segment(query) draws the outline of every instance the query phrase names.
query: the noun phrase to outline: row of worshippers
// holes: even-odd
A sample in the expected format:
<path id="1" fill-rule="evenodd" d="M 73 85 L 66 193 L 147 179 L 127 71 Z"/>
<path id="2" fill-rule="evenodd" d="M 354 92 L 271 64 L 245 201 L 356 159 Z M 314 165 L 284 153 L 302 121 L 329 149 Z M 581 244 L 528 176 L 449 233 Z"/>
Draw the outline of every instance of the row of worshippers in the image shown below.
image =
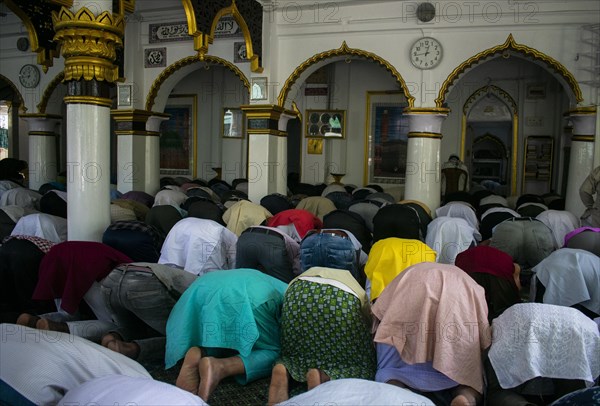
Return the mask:
<path id="1" fill-rule="evenodd" d="M 234 223 L 235 225 L 231 228 L 235 231 L 239 232 L 241 231 L 250 224 L 253 224 L 257 221 L 253 220 L 250 220 L 249 217 L 253 217 L 248 215 L 249 212 L 253 212 L 257 208 L 253 206 L 248 202 L 243 203 L 241 202 L 240 201 L 237 208 L 240 209 L 235 211 L 235 215 L 231 216 L 231 214 L 228 220 L 235 219 Z M 297 238 L 299 235 L 298 228 L 303 229 L 305 228 L 310 230 L 312 224 L 312 227 L 316 221 L 313 220 L 313 224 L 308 223 L 304 225 L 304 228 L 302 227 L 297 227 L 298 222 L 297 220 L 295 225 L 293 221 L 294 220 L 290 221 L 291 220 L 287 219 L 287 224 L 282 224 L 282 227 L 289 232 L 291 230 L 295 230 L 295 233 L 291 231 L 290 235 Z M 343 236 L 341 236 L 335 232 L 328 232 L 324 233 L 319 233 L 319 235 L 321 239 L 332 238 L 335 240 L 339 240 L 339 238 Z M 527 236 L 530 235 L 535 234 L 537 233 L 530 231 L 532 230 L 527 230 L 529 226 L 525 227 L 517 227 L 517 229 L 519 229 L 523 228 L 523 241 L 526 242 L 527 240 Z M 117 339 L 107 341 L 107 344 L 113 346 L 113 348 L 117 348 L 121 345 L 124 349 L 125 344 L 119 344 Z M 455 241 L 451 244 L 451 248 L 457 246 L 461 246 L 461 244 Z M 347 231 L 342 231 L 345 233 L 347 238 L 353 234 Z M 463 205 L 461 206 L 457 206 L 460 209 L 459 212 L 465 212 L 465 210 L 462 206 L 465 206 Z M 523 222 L 523 224 L 527 224 L 531 223 L 538 224 L 530 220 L 526 222 Z M 249 207 L 253 208 L 251 210 L 241 209 L 241 207 Z M 327 255 L 322 251 L 318 253 L 317 258 L 320 254 L 322 256 Z M 47 327 L 47 326 L 43 324 L 45 323 L 42 318 L 42 323 L 39 325 L 42 327 Z M 360 278 L 360 274 L 358 275 L 356 273 L 356 271 L 352 272 L 352 273 L 355 277 L 357 276 Z M 290 217 L 293 214 L 297 214 L 295 213 L 291 213 L 287 212 L 289 213 L 283 213 Z M 581 233 L 583 235 L 590 234 L 587 229 L 586 231 Z M 538 253 L 538 256 L 545 257 L 541 255 L 546 251 L 542 250 L 541 253 Z M 518 231 L 517 233 L 513 233 L 512 238 L 513 240 L 515 237 L 515 235 L 519 234 Z M 167 193 L 162 193 L 165 194 L 171 195 L 173 194 L 169 191 L 165 192 Z M 274 258 L 279 257 L 279 255 L 275 255 L 270 257 L 270 258 Z M 417 204 L 418 207 L 421 207 L 425 209 L 422 204 Z M 312 244 L 317 246 L 322 245 L 327 245 L 325 244 Z M 519 247 L 519 244 L 513 244 L 513 246 Z M 319 205 L 320 204 L 318 204 L 314 206 L 318 209 Z M 367 290 L 370 290 L 370 288 L 367 283 Z M 40 320 L 36 320 L 36 325 L 37 325 Z M 290 227 L 290 223 L 292 223 L 294 227 Z M 204 246 L 210 246 L 210 243 L 208 243 Z M 177 190 L 176 190 L 168 189 L 177 192 L 179 191 Z M 271 265 L 267 268 L 272 269 Z M 466 218 L 469 219 L 469 215 L 466 216 Z M 449 216 L 440 216 L 443 217 L 451 217 Z M 332 230 L 335 231 L 341 231 L 343 230 Z M 589 238 L 585 241 L 589 242 Z M 368 282 L 372 281 L 368 278 Z M 379 211 L 375 214 L 380 214 Z M 268 213 L 263 215 L 268 216 Z M 254 235 L 252 239 L 256 238 Z M 553 251 L 552 250 L 551 248 L 549 252 Z M 167 199 L 167 201 L 170 197 L 170 195 Z M 422 227 L 420 227 L 420 228 L 422 232 Z M 339 260 L 341 258 L 335 258 Z M 113 344 L 109 344 L 112 341 Z M 452 205 L 446 205 L 449 206 L 454 206 Z M 440 246 L 442 246 L 443 247 L 444 246 L 440 244 Z M 182 234 L 186 234 L 188 233 L 184 233 Z M 440 254 L 444 252 L 442 250 L 442 252 Z M 256 266 L 257 268 L 260 266 Z M 468 210 L 467 213 L 469 213 Z M 538 243 L 539 245 L 539 240 Z M 433 245 L 435 244 L 430 244 Z M 340 251 L 342 250 L 337 250 Z M 459 250 L 454 250 L 457 251 Z"/>
<path id="2" fill-rule="evenodd" d="M 132 261 L 124 253 L 94 243 L 68 242 L 52 247 L 42 261 L 35 297 L 60 300 L 59 308 L 74 316 L 82 299 L 88 304 L 99 321 L 66 321 L 51 315 L 40 317 L 25 314 L 20 323 L 43 329 L 65 330 L 83 336 L 95 334 L 105 346 L 139 360 L 159 353 L 166 333 L 166 365 L 171 366 L 186 355 L 177 385 L 207 400 L 223 376 L 236 375 L 242 383 L 266 376 L 277 356 L 282 358 L 274 369 L 270 395 L 272 403 L 285 399 L 289 380 L 307 380 L 309 389 L 328 379 L 365 377 L 370 364 L 365 361 L 376 353 L 379 373 L 385 382 L 397 382 L 441 402 L 473 402 L 484 389 L 477 374 L 483 369 L 464 369 L 465 362 L 475 366 L 481 363 L 481 350 L 489 346 L 489 334 L 486 342 L 486 320 L 496 316 L 512 303 L 518 303 L 518 269 L 507 254 L 490 247 L 472 248 L 458 255 L 456 260 L 467 254 L 465 264 L 460 268 L 434 263 L 438 253 L 416 239 L 384 238 L 374 244 L 365 267 L 367 291 L 363 291 L 354 263 L 360 263 L 360 251 L 350 232 L 342 229 L 325 229 L 308 232 L 317 221 L 313 218 L 297 227 L 292 220 L 283 221 L 282 227 L 251 227 L 239 236 L 249 235 L 248 245 L 268 247 L 264 254 L 252 259 L 264 273 L 250 269 L 204 274 L 206 262 L 222 270 L 232 263 L 232 249 L 218 249 L 237 236 L 211 220 L 188 218 L 175 223 L 163 246 L 163 253 L 171 256 L 160 261 L 180 268 L 150 263 L 118 266 Z M 597 257 L 586 251 L 564 248 L 557 251 L 540 264 L 539 278 L 547 292 L 562 300 L 561 290 L 572 290 L 572 284 L 565 275 L 579 273 L 584 283 L 598 278 Z M 417 263 L 416 269 L 450 269 L 453 280 L 471 265 L 480 273 L 498 276 L 495 281 L 466 278 L 475 290 L 479 282 L 486 291 L 465 291 L 442 278 L 436 281 L 443 289 L 435 294 L 419 291 L 416 286 L 435 287 L 436 279 L 419 280 L 398 293 L 388 287 L 401 280 L 397 274 L 427 276 L 426 272 L 401 272 Z M 288 274 L 295 277 L 288 287 L 279 275 L 266 276 L 273 267 L 268 263 L 286 252 L 289 258 L 294 258 L 294 251 L 260 242 L 258 235 L 286 240 L 282 230 L 292 229 L 302 238 L 300 261 L 306 272 L 295 276 L 293 262 L 288 262 Z M 411 292 L 418 295 L 408 301 L 420 307 L 408 311 L 416 320 L 403 316 L 400 331 L 385 331 L 385 311 L 378 313 L 377 306 L 394 309 L 390 315 L 398 314 L 396 307 L 405 307 Z M 437 343 L 436 334 L 449 334 L 451 346 L 438 349 L 443 360 L 435 361 L 435 348 L 416 349 L 414 342 L 406 347 L 397 345 L 397 338 L 423 340 L 423 334 Z M 563 306 L 576 305 L 598 316 L 598 292 L 587 286 L 592 298 L 584 301 L 583 292 L 573 292 L 577 301 Z M 452 309 L 466 297 L 467 302 L 457 308 L 458 314 L 425 304 L 433 313 L 419 311 L 430 298 L 435 304 L 451 292 Z M 594 371 L 599 348 L 585 347 L 591 371 L 583 381 L 592 382 L 599 375 Z M 89 287 L 99 282 L 108 317 L 103 318 Z M 211 244 L 200 234 L 211 228 L 219 229 L 221 243 Z M 369 335 L 369 316 L 379 321 L 375 332 L 376 352 Z M 467 348 L 461 348 L 465 325 L 470 327 Z M 597 235 L 595 230 L 577 230 L 573 236 Z M 354 306 L 339 291 L 354 292 Z M 323 360 L 354 372 L 337 372 Z M 348 245 L 339 247 L 343 240 L 353 244 L 352 255 L 347 255 Z M 450 330 L 433 328 L 418 329 L 428 323 L 432 326 L 449 326 Z M 562 273 L 552 271 L 564 268 L 565 262 L 575 269 Z M 222 320 L 236 321 L 221 332 Z M 309 342 L 299 347 L 298 336 L 305 336 Z M 349 359 L 359 360 L 358 364 L 339 366 Z M 571 356 L 578 366 L 582 355 Z M 364 310 L 374 300 L 371 314 Z M 139 336 L 146 326 L 150 336 Z M 226 371 L 225 375 L 212 374 L 215 370 Z M 278 216 L 297 214 L 283 211 Z M 425 377 L 422 381 L 410 379 L 417 376 Z M 502 268 L 490 270 L 490 263 Z M 305 321 L 314 315 L 313 325 Z M 100 321 L 118 326 L 102 326 Z M 478 351 L 469 351 L 476 343 Z M 293 361 L 286 363 L 286 353 Z M 301 280 L 316 283 L 308 286 Z M 247 218 L 242 212 L 236 218 Z"/>

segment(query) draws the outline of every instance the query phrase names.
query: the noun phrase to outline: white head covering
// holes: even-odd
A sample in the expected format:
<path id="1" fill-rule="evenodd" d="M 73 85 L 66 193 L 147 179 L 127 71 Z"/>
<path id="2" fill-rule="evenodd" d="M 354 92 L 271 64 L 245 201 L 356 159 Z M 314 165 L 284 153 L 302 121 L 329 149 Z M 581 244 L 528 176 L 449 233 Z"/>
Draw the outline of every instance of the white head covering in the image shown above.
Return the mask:
<path id="1" fill-rule="evenodd" d="M 321 195 L 322 197 L 326 197 L 329 193 L 338 192 L 342 192 L 346 193 L 347 192 L 343 185 L 335 184 L 329 184 L 323 191 Z"/>
<path id="2" fill-rule="evenodd" d="M 446 204 L 436 209 L 436 217 L 449 216 L 447 217 L 461 218 L 467 221 L 470 226 L 476 230 L 480 229 L 476 213 L 472 206 L 466 202 L 454 201 Z"/>
<path id="3" fill-rule="evenodd" d="M 328 404 L 341 406 L 370 405 L 390 406 L 403 405 L 433 406 L 432 401 L 425 397 L 406 389 L 389 384 L 359 379 L 339 379 L 326 382 L 309 391 L 296 396 L 280 404 L 292 406 L 301 405 L 324 405 Z"/>
<path id="4" fill-rule="evenodd" d="M 166 205 L 171 205 L 179 209 L 181 205 L 188 197 L 186 194 L 178 190 L 165 189 L 160 191 L 156 194 L 153 206 Z"/>
<path id="5" fill-rule="evenodd" d="M 488 215 L 494 213 L 501 212 L 505 212 L 510 214 L 514 216 L 515 217 L 521 217 L 521 215 L 515 211 L 509 208 L 505 207 L 492 207 L 484 212 L 481 216 L 481 220 L 482 220 Z"/>
<path id="6" fill-rule="evenodd" d="M 163 264 L 173 264 L 184 269 L 189 272 L 197 275 L 216 270 L 231 269 L 235 267 L 237 236 L 226 228 L 211 220 L 195 218 L 185 218 L 176 223 L 169 233 L 163 245 L 158 263 Z"/>
<path id="7" fill-rule="evenodd" d="M 556 243 L 556 247 L 563 247 L 565 236 L 570 232 L 580 227 L 580 221 L 575 215 L 568 211 L 550 210 L 546 210 L 538 215 L 536 219 L 547 225 L 552 231 Z"/>
<path id="8" fill-rule="evenodd" d="M 34 209 L 13 205 L 6 206 L 0 207 L 0 210 L 2 210 L 16 223 L 24 216 L 31 214 L 37 213 L 38 211 Z"/>
<path id="9" fill-rule="evenodd" d="M 481 234 L 474 228 L 463 218 L 451 217 L 444 216 L 438 217 L 430 222 L 427 229 L 426 244 L 438 253 L 437 263 L 454 264 L 456 256 L 481 240 Z"/>
<path id="10" fill-rule="evenodd" d="M 585 250 L 567 248 L 563 248 L 553 252 L 532 269 L 536 278 L 544 285 L 545 291 L 543 299 L 544 303 L 566 306 L 580 304 L 596 314 L 600 314 L 600 259 L 594 254 Z M 532 290 L 535 285 L 532 280 Z"/>
<path id="11" fill-rule="evenodd" d="M 20 218 L 12 232 L 11 235 L 26 235 L 39 237 L 57 243 L 59 243 L 67 240 L 67 220 L 63 218 L 43 213 L 35 213 Z"/>
<path id="12" fill-rule="evenodd" d="M 109 375 L 90 380 L 68 392 L 58 404 L 63 406 L 72 405 L 122 405 L 195 405 L 204 406 L 208 405 L 201 398 L 189 392 L 167 383 L 143 377 L 133 377 L 122 375 Z"/>
<path id="13" fill-rule="evenodd" d="M 560 379 L 583 380 L 590 384 L 600 375 L 600 335 L 597 324 L 578 310 L 568 307 L 534 303 L 522 303 L 513 305 L 493 321 L 493 342 L 489 352 L 489 358 L 502 388 L 506 389 L 515 387 L 537 377 L 544 377 Z"/>
<path id="14" fill-rule="evenodd" d="M 18 187 L 20 188 L 15 188 L 5 191 L 0 197 L 0 206 L 15 205 L 19 206 L 33 209 L 37 209 L 38 207 L 41 196 L 39 193 L 29 189 Z"/>
<path id="15" fill-rule="evenodd" d="M 496 195 L 490 195 L 480 200 L 479 205 L 481 206 L 489 204 L 501 204 L 506 207 L 508 207 L 508 203 L 506 199 L 504 197 Z"/>
<path id="16" fill-rule="evenodd" d="M 16 188 L 22 188 L 22 186 L 12 181 L 8 180 L 0 180 L 0 197 L 1 197 L 3 193 L 9 190 Z"/>

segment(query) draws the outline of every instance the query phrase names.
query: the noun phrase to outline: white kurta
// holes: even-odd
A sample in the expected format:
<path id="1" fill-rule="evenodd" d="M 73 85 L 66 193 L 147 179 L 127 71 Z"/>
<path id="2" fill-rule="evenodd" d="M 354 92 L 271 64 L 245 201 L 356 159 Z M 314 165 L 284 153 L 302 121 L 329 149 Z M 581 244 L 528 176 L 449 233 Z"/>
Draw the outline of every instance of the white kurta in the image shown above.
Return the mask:
<path id="1" fill-rule="evenodd" d="M 231 269 L 235 268 L 237 236 L 225 227 L 211 220 L 195 218 L 185 218 L 175 224 L 169 233 L 163 245 L 158 263 L 163 264 L 173 264 L 199 276 L 210 271 L 226 269 Z"/>
<path id="2" fill-rule="evenodd" d="M 12 324 L 0 324 L 0 379 L 35 404 L 44 405 L 55 405 L 68 390 L 72 389 L 93 378 L 116 374 L 147 378 L 152 378 L 144 367 L 128 357 L 76 336 L 58 332 L 39 330 Z"/>

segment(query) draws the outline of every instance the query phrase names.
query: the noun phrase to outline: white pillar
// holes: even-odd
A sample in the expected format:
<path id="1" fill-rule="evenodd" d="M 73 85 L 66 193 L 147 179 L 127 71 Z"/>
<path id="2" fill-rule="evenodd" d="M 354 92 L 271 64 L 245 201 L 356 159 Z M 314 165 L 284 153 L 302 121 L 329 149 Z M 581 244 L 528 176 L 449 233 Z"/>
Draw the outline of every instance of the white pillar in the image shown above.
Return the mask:
<path id="1" fill-rule="evenodd" d="M 29 181 L 28 187 L 33 190 L 38 190 L 40 186 L 46 183 L 56 181 L 58 170 L 56 143 L 56 129 L 62 118 L 61 116 L 44 114 L 27 114 L 19 116 L 29 125 L 29 155 L 28 159 L 29 173 L 28 177 Z"/>
<path id="2" fill-rule="evenodd" d="M 64 58 L 64 82 L 68 91 L 64 99 L 66 104 L 67 154 L 68 232 L 68 240 L 101 241 L 103 233 L 110 222 L 110 111 L 113 101 L 110 97 L 110 89 L 118 78 L 118 68 L 114 64 L 116 57 L 116 51 L 122 44 L 124 25 L 124 16 L 112 13 L 113 0 L 80 0 L 74 2 L 70 12 L 61 12 L 60 19 L 56 13 L 53 17 L 55 34 L 54 39 L 60 46 L 61 54 Z M 77 15 L 83 7 L 95 15 L 90 19 L 88 14 Z M 104 18 L 104 12 L 111 14 L 111 18 Z"/>
<path id="3" fill-rule="evenodd" d="M 257 204 L 266 194 L 276 193 L 287 194 L 287 121 L 296 116 L 295 112 L 287 111 L 277 105 L 249 105 L 242 106 L 247 122 L 246 130 L 249 138 L 248 151 L 249 160 L 248 165 L 249 199 Z"/>
<path id="4" fill-rule="evenodd" d="M 152 112 L 152 114 L 146 123 L 146 130 L 149 134 L 146 138 L 145 159 L 144 191 L 149 194 L 154 195 L 160 190 L 160 126 L 161 122 L 167 120 L 171 116 L 168 114 Z"/>
<path id="5" fill-rule="evenodd" d="M 566 196 L 565 209 L 579 218 L 585 210 L 584 206 L 579 195 L 579 189 L 584 180 L 590 173 L 593 168 L 594 158 L 594 142 L 596 130 L 596 112 L 595 108 L 579 108 L 569 112 L 568 117 L 573 126 L 569 171 Z"/>
<path id="6" fill-rule="evenodd" d="M 146 160 L 147 138 L 156 136 L 156 132 L 149 132 L 146 130 L 148 118 L 154 113 L 143 110 L 128 110 L 120 109 L 111 111 L 111 115 L 115 123 L 115 127 L 114 132 L 117 136 L 118 143 L 117 162 L 118 171 L 117 186 L 118 190 L 123 193 L 131 191 L 145 191 L 145 183 L 146 165 L 152 164 Z"/>
<path id="7" fill-rule="evenodd" d="M 110 111 L 108 107 L 86 104 L 67 104 L 67 111 L 67 177 L 68 207 L 68 240 L 95 241 L 101 241 L 103 233 L 110 223 L 110 128 Z"/>
<path id="8" fill-rule="evenodd" d="M 433 213 L 440 206 L 441 192 L 440 151 L 442 134 L 441 129 L 442 123 L 449 113 L 449 109 L 443 108 L 411 108 L 404 110 L 409 119 L 409 129 L 407 151 L 407 163 L 404 199 L 409 200 L 415 200 L 425 203 Z"/>

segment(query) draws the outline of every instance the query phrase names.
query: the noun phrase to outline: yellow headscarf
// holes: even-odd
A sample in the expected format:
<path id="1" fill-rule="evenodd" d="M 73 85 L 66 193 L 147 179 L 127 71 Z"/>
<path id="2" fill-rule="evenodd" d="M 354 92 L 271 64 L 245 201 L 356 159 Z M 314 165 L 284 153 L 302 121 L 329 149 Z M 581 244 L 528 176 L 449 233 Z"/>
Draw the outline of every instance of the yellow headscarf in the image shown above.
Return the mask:
<path id="1" fill-rule="evenodd" d="M 371 301 L 375 300 L 389 283 L 398 275 L 407 268 L 413 265 L 423 262 L 436 262 L 436 252 L 421 241 L 412 239 L 388 238 L 379 241 L 372 246 L 365 268 L 365 273 L 371 283 L 370 297 Z"/>

